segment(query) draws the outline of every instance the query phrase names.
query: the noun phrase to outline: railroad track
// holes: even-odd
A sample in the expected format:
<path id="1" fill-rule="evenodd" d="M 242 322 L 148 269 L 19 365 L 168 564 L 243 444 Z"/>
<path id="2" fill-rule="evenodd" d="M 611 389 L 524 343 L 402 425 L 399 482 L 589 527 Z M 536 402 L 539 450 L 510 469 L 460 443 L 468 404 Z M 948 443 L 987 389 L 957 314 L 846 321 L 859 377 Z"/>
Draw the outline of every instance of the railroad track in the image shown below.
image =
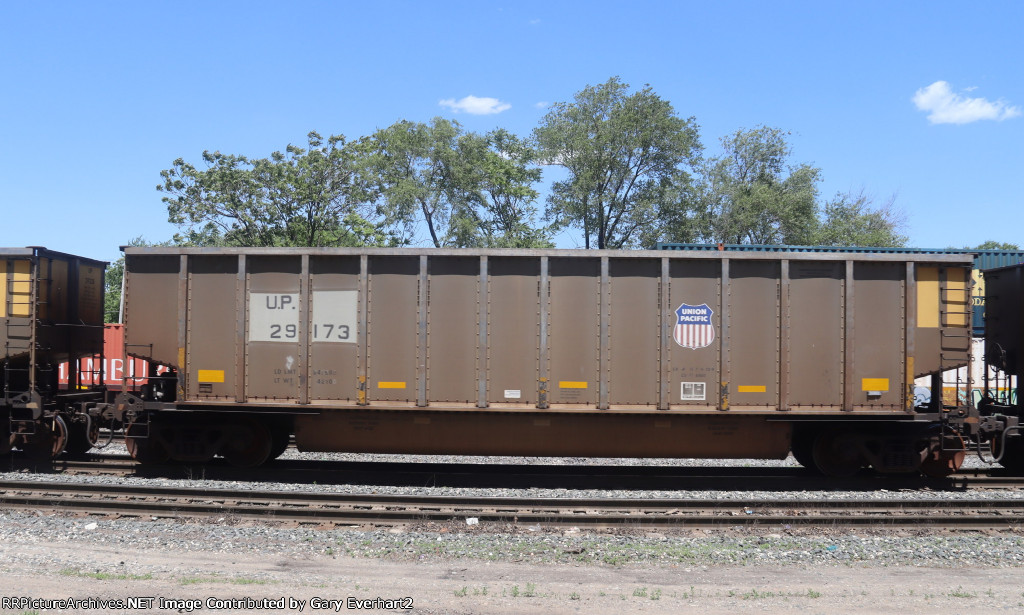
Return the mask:
<path id="1" fill-rule="evenodd" d="M 1024 477 L 1010 476 L 1002 469 L 964 471 L 944 479 L 909 476 L 889 476 L 868 472 L 853 477 L 840 479 L 817 476 L 802 468 L 786 467 L 718 467 L 534 465 L 278 460 L 256 469 L 235 468 L 217 460 L 209 464 L 194 466 L 180 464 L 141 466 L 126 455 L 108 455 L 76 459 L 60 459 L 41 468 L 24 460 L 12 459 L 8 464 L 11 471 L 38 471 L 72 474 L 291 483 L 451 487 L 558 488 L 638 490 L 705 490 L 800 491 L 837 490 L 868 491 L 923 488 L 941 491 L 961 491 L 977 489 L 1024 489 Z"/>
<path id="2" fill-rule="evenodd" d="M 823 499 L 739 500 L 531 498 L 379 495 L 359 495 L 225 489 L 199 489 L 20 481 L 0 481 L 0 507 L 58 511 L 120 517 L 189 519 L 208 517 L 246 519 L 324 526 L 402 526 L 421 523 L 499 524 L 525 526 L 647 529 L 823 526 L 836 527 L 921 527 L 961 529 L 1020 529 L 1024 524 L 1024 501 L 1017 499 L 935 499 L 931 500 Z"/>

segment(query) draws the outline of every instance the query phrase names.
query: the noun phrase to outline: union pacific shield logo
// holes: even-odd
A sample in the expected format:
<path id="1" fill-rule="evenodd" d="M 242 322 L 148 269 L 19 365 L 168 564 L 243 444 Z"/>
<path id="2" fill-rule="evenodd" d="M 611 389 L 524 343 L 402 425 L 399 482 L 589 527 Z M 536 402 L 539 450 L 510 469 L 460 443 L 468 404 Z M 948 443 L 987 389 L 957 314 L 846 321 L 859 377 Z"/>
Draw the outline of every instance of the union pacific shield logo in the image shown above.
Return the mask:
<path id="1" fill-rule="evenodd" d="M 715 340 L 715 331 L 712 321 L 713 310 L 705 304 L 695 306 L 683 303 L 675 311 L 677 322 L 673 331 L 673 338 L 681 346 L 692 349 L 702 348 L 710 345 Z"/>

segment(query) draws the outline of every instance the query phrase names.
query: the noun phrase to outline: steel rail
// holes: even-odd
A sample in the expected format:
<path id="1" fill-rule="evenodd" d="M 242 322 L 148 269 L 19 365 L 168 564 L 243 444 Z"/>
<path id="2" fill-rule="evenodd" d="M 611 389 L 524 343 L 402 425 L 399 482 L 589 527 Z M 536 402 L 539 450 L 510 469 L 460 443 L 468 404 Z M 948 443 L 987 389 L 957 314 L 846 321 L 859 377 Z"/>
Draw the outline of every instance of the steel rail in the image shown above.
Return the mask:
<path id="1" fill-rule="evenodd" d="M 1018 529 L 1024 525 L 1024 499 L 844 500 L 810 499 L 792 500 L 736 500 L 536 498 L 376 495 L 149 487 L 3 480 L 0 484 L 0 507 L 41 509 L 125 516 L 149 516 L 161 518 L 227 517 L 336 525 L 405 525 L 422 522 L 476 522 L 561 527 L 694 528 L 752 526 L 867 526 L 890 527 L 924 526 L 963 529 Z"/>
<path id="2" fill-rule="evenodd" d="M 719 467 L 707 468 L 659 466 L 529 466 L 490 464 L 456 464 L 281 460 L 259 468 L 237 468 L 222 464 L 199 466 L 180 465 L 142 466 L 126 455 L 82 459 L 58 460 L 51 465 L 52 471 L 73 474 L 122 476 L 153 476 L 195 478 L 197 467 L 201 467 L 200 476 L 204 478 L 264 482 L 303 482 L 306 475 L 313 474 L 323 482 L 343 483 L 360 475 L 380 475 L 381 484 L 388 484 L 388 476 L 470 477 L 474 475 L 487 476 L 493 482 L 505 476 L 518 485 L 530 478 L 548 479 L 561 477 L 567 480 L 579 479 L 591 484 L 603 480 L 621 482 L 636 477 L 636 489 L 653 482 L 660 482 L 659 490 L 670 488 L 669 481 L 678 481 L 678 489 L 698 488 L 707 489 L 714 488 L 696 483 L 728 481 L 744 482 L 767 481 L 757 488 L 778 490 L 792 483 L 792 490 L 815 490 L 817 485 L 831 489 L 847 486 L 859 490 L 921 487 L 942 490 L 991 489 L 1024 489 L 1024 477 L 1004 475 L 1002 471 L 966 470 L 943 479 L 923 477 L 872 475 L 839 479 L 816 476 L 796 467 L 740 468 Z M 746 490 L 741 486 L 720 483 L 717 489 Z M 29 467 L 23 463 L 12 465 L 20 470 Z"/>

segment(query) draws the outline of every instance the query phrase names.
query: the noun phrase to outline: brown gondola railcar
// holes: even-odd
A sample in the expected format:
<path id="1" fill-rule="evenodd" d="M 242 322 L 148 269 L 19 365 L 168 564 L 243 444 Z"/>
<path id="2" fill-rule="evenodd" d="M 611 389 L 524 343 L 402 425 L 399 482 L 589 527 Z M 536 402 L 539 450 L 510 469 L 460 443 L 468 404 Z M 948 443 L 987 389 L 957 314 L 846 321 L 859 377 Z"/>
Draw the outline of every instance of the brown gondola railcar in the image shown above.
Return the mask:
<path id="1" fill-rule="evenodd" d="M 869 465 L 883 471 L 925 470 L 942 473 L 959 463 L 944 432 L 955 413 L 938 406 L 914 408 L 913 378 L 961 367 L 969 362 L 971 254 L 862 254 L 535 250 L 164 248 L 126 248 L 125 288 L 126 352 L 170 371 L 122 399 L 132 452 L 141 460 L 204 460 L 219 454 L 243 466 L 259 463 L 279 452 L 292 432 L 299 449 L 321 451 L 590 456 L 781 458 L 789 453 L 829 474 L 845 474 Z"/>

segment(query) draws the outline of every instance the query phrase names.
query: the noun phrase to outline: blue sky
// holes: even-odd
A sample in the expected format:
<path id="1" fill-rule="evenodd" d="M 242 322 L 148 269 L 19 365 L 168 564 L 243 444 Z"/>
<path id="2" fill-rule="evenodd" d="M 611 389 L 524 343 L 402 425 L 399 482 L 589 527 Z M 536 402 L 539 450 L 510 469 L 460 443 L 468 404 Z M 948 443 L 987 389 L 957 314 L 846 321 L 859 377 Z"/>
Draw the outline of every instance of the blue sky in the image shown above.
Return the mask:
<path id="1" fill-rule="evenodd" d="M 0 246 L 39 245 L 101 259 L 116 259 L 120 245 L 139 235 L 156 242 L 174 234 L 158 191 L 159 173 L 179 157 L 199 165 L 203 150 L 262 157 L 291 143 L 302 145 L 309 130 L 355 138 L 403 119 L 425 122 L 436 115 L 456 119 L 473 132 L 502 127 L 528 136 L 552 102 L 569 101 L 578 90 L 617 75 L 636 89 L 648 84 L 684 117 L 695 116 L 707 156 L 719 154 L 722 135 L 763 124 L 792 132 L 793 163 L 810 163 L 822 168 L 821 196 L 862 189 L 882 203 L 893 195 L 908 219 L 911 245 L 923 247 L 968 246 L 990 239 L 1024 244 L 1020 178 L 1024 156 L 1023 2 L 898 2 L 517 2 L 6 2 L 0 10 L 0 209 Z M 485 115 L 459 105 L 468 96 L 496 99 Z M 577 237 L 560 236 L 560 247 L 578 246 Z"/>

